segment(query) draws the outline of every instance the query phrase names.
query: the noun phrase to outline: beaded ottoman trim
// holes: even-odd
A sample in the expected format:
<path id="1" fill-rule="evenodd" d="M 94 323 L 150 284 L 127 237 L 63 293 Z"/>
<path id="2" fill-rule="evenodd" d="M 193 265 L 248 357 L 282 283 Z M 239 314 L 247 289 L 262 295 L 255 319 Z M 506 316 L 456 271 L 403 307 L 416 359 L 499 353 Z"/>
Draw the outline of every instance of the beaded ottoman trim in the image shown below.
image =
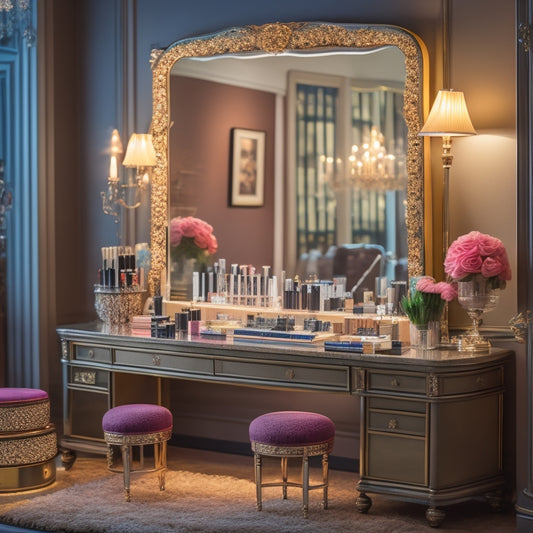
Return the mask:
<path id="1" fill-rule="evenodd" d="M 50 423 L 50 403 L 48 399 L 29 402 L 14 403 L 4 404 L 0 403 L 0 433 L 9 432 L 18 432 L 44 428 Z"/>
<path id="2" fill-rule="evenodd" d="M 322 455 L 326 453 L 330 453 L 333 447 L 334 439 L 331 439 L 323 443 L 304 446 L 281 446 L 265 444 L 252 441 L 251 444 L 252 450 L 256 453 L 261 455 L 276 456 L 309 456 Z"/>
<path id="3" fill-rule="evenodd" d="M 107 444 L 114 445 L 128 445 L 135 446 L 152 444 L 169 440 L 172 433 L 172 429 L 168 429 L 168 430 L 157 432 L 142 434 L 124 434 L 109 432 L 104 432 L 104 436 Z"/>
<path id="4" fill-rule="evenodd" d="M 57 455 L 57 438 L 54 426 L 50 425 L 42 430 L 37 430 L 30 433 L 18 433 L 4 434 L 0 440 L 0 466 L 23 465 L 41 462 L 49 460 Z"/>

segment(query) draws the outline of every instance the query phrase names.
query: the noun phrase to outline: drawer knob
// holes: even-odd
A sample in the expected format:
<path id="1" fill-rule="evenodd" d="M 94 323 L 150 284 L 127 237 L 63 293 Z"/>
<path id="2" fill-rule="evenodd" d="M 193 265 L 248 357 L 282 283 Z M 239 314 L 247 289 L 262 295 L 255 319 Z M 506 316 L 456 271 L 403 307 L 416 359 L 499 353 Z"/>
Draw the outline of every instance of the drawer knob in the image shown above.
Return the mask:
<path id="1" fill-rule="evenodd" d="M 161 362 L 160 356 L 156 355 L 154 355 L 153 358 L 153 365 L 156 366 L 160 366 Z"/>
<path id="2" fill-rule="evenodd" d="M 91 359 L 95 358 L 94 357 L 94 351 L 95 350 L 92 349 L 88 350 L 88 357 Z"/>
<path id="3" fill-rule="evenodd" d="M 396 387 L 400 386 L 400 382 L 399 378 L 396 377 L 391 380 L 391 386 Z"/>
<path id="4" fill-rule="evenodd" d="M 485 379 L 482 377 L 477 377 L 476 379 L 476 383 L 477 385 L 481 385 L 481 386 L 485 385 Z"/>
<path id="5" fill-rule="evenodd" d="M 398 420 L 396 419 L 390 419 L 388 422 L 388 429 L 395 430 L 393 429 L 398 429 L 399 425 Z"/>
<path id="6" fill-rule="evenodd" d="M 288 379 L 294 379 L 295 375 L 295 371 L 292 369 L 288 369 L 285 374 Z"/>
<path id="7" fill-rule="evenodd" d="M 74 372 L 73 381 L 76 383 L 91 385 L 96 385 L 96 372 L 84 371 Z"/>

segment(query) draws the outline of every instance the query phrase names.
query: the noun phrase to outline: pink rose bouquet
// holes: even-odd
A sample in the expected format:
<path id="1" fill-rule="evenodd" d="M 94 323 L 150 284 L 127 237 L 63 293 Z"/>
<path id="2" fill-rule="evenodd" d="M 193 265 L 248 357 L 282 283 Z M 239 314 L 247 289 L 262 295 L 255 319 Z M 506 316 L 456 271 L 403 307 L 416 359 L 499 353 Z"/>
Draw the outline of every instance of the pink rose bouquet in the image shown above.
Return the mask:
<path id="1" fill-rule="evenodd" d="M 484 277 L 490 279 L 493 288 L 505 288 L 506 282 L 511 279 L 511 270 L 505 247 L 499 239 L 476 231 L 473 231 L 456 239 L 449 247 L 444 263 L 445 272 L 457 281 L 468 281 L 473 274 L 480 274 Z"/>
<path id="2" fill-rule="evenodd" d="M 457 291 L 453 283 L 441 282 L 436 282 L 433 277 L 426 276 L 419 279 L 416 285 L 416 289 L 410 297 L 403 297 L 401 304 L 402 308 L 408 317 L 410 322 L 418 326 L 427 326 L 429 322 L 439 321 L 446 303 L 457 297 Z"/>
<path id="3" fill-rule="evenodd" d="M 207 262 L 209 256 L 213 254 L 217 251 L 218 247 L 217 239 L 213 234 L 213 227 L 206 222 L 200 219 L 190 216 L 188 217 L 176 217 L 170 220 L 169 239 L 172 259 L 176 261 L 183 257 L 195 259 L 203 263 Z"/>

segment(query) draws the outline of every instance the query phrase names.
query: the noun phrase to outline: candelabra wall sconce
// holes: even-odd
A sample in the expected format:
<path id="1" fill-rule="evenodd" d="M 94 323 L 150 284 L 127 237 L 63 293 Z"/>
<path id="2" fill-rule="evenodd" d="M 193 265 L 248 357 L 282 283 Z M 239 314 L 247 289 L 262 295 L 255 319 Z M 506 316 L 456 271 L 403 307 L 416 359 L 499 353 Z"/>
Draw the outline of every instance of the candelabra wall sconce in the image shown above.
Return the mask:
<path id="1" fill-rule="evenodd" d="M 135 178 L 128 174 L 122 182 L 118 175 L 118 164 L 123 152 L 122 144 L 117 130 L 113 130 L 111 141 L 111 158 L 107 189 L 101 193 L 102 199 L 102 206 L 104 213 L 115 217 L 115 222 L 118 223 L 119 213 L 119 206 L 128 209 L 135 209 L 141 205 L 142 193 L 147 187 L 150 181 L 149 172 L 156 162 L 155 152 L 150 134 L 132 134 L 129 141 L 122 165 L 127 168 L 135 168 Z"/>

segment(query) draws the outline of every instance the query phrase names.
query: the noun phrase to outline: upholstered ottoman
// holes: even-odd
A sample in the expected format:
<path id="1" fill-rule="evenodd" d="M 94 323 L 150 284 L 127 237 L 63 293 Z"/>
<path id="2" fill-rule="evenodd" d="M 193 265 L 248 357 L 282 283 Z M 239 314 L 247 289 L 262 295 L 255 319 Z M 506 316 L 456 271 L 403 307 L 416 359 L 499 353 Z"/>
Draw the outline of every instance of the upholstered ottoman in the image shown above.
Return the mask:
<path id="1" fill-rule="evenodd" d="M 105 440 L 108 445 L 108 466 L 111 471 L 122 471 L 124 478 L 124 492 L 126 501 L 130 502 L 130 472 L 159 472 L 159 487 L 161 491 L 165 489 L 165 473 L 167 468 L 166 447 L 172 433 L 173 419 L 171 412 L 164 407 L 152 404 L 128 404 L 115 407 L 106 412 L 102 420 L 102 425 Z M 154 445 L 154 468 L 144 468 L 144 445 Z M 113 446 L 119 446 L 122 453 L 122 470 L 114 469 Z M 132 446 L 139 446 L 139 465 L 133 468 Z"/>
<path id="2" fill-rule="evenodd" d="M 287 499 L 287 487 L 291 486 L 303 488 L 303 514 L 306 519 L 308 515 L 308 491 L 323 488 L 323 508 L 327 510 L 328 502 L 328 457 L 333 447 L 335 431 L 335 425 L 329 418 L 321 414 L 299 411 L 281 411 L 263 414 L 252 421 L 249 427 L 249 435 L 254 456 L 257 505 L 258 510 L 262 510 L 262 487 L 282 486 L 283 498 Z M 262 456 L 281 457 L 282 482 L 263 483 L 262 478 Z M 309 486 L 309 470 L 308 457 L 322 455 L 322 465 L 323 481 L 320 485 Z M 302 457 L 302 483 L 288 482 L 288 461 L 289 457 Z"/>
<path id="3" fill-rule="evenodd" d="M 50 421 L 50 406 L 48 394 L 44 390 L 28 388 L 9 388 L 0 388 L 0 492 L 29 490 L 44 487 L 54 482 L 56 477 L 56 471 L 54 459 L 57 454 L 57 437 L 54 425 Z"/>

